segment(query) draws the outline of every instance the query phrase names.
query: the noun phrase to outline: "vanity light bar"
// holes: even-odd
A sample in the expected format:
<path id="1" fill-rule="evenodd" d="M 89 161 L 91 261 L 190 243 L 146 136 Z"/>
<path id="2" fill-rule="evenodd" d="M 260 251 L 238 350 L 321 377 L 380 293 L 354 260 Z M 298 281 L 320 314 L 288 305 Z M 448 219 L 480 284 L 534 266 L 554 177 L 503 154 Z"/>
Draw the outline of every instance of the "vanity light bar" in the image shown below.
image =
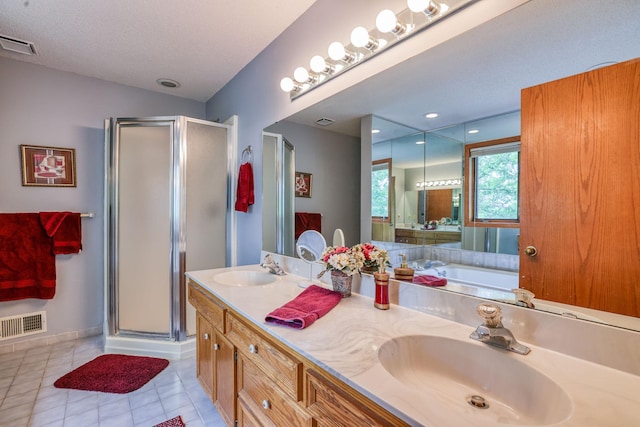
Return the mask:
<path id="1" fill-rule="evenodd" d="M 420 182 L 416 183 L 416 187 L 419 188 L 442 187 L 445 186 L 462 185 L 462 179 L 448 179 L 446 180 L 439 180 Z"/>
<path id="2" fill-rule="evenodd" d="M 313 57 L 310 63 L 309 71 L 304 67 L 298 67 L 293 79 L 286 77 L 282 79 L 280 85 L 282 90 L 289 93 L 292 100 L 317 87 L 376 55 L 388 48 L 427 28 L 434 23 L 448 16 L 474 2 L 474 0 L 407 0 L 408 7 L 396 14 L 387 8 L 380 12 L 376 20 L 376 28 L 368 31 L 363 27 L 358 27 L 353 30 L 350 44 L 345 45 L 339 42 L 334 42 L 329 46 L 327 59 L 317 55 Z"/>

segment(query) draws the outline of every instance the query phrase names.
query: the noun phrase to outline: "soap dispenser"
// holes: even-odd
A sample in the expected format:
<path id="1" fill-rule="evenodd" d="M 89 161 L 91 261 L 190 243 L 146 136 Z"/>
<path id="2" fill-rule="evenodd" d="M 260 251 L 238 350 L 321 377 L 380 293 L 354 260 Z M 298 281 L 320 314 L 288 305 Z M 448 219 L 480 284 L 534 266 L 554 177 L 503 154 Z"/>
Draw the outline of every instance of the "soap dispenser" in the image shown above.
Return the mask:
<path id="1" fill-rule="evenodd" d="M 412 282 L 414 275 L 414 269 L 408 267 L 406 260 L 406 255 L 404 254 L 399 255 L 402 259 L 401 266 L 394 269 L 394 278 L 397 280 L 407 281 Z"/>
<path id="2" fill-rule="evenodd" d="M 390 308 L 389 301 L 389 279 L 390 275 L 385 271 L 385 261 L 383 257 L 379 261 L 379 270 L 373 273 L 375 284 L 375 295 L 374 306 L 379 309 L 386 310 Z"/>

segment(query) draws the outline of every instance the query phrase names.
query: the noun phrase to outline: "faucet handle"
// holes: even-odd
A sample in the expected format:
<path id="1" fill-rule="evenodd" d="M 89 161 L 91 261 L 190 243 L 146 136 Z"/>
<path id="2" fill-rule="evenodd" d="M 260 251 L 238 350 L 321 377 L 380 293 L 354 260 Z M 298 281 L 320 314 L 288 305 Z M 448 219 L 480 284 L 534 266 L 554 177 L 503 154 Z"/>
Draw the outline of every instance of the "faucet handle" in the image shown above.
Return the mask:
<path id="1" fill-rule="evenodd" d="M 478 313 L 484 320 L 484 325 L 488 327 L 501 327 L 501 310 L 499 306 L 491 304 L 479 304 L 477 308 Z"/>

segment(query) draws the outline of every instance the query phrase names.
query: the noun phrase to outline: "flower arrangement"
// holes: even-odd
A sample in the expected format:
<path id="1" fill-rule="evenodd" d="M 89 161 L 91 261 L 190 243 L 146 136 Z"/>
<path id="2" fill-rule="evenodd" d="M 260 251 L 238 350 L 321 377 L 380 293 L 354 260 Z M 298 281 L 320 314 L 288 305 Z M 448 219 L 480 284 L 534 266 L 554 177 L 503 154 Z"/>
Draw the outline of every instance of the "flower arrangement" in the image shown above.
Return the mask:
<path id="1" fill-rule="evenodd" d="M 356 252 L 360 252 L 363 254 L 364 258 L 363 268 L 368 271 L 377 271 L 380 266 L 380 262 L 381 258 L 385 266 L 391 266 L 389 257 L 388 252 L 384 249 L 378 247 L 370 243 L 361 243 L 363 244 L 358 244 L 351 248 Z"/>
<path id="2" fill-rule="evenodd" d="M 359 274 L 364 264 L 365 259 L 364 255 L 361 251 L 357 251 L 352 248 L 341 246 L 336 247 L 330 246 L 325 249 L 322 254 L 321 259 L 325 265 L 325 269 L 317 276 L 320 277 L 327 271 L 339 271 L 349 276 Z"/>

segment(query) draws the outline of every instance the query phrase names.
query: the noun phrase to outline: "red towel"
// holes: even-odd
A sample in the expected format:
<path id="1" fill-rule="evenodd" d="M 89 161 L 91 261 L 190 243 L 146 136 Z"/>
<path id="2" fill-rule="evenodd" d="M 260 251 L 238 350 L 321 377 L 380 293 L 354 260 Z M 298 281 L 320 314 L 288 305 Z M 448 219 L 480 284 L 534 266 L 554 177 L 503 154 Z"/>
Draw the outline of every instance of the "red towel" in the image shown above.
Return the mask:
<path id="1" fill-rule="evenodd" d="M 313 230 L 317 231 L 321 233 L 322 229 L 321 225 L 322 215 L 319 213 L 295 212 L 295 239 L 297 240 L 301 234 L 305 231 L 309 230 Z"/>
<path id="2" fill-rule="evenodd" d="M 52 237 L 53 241 L 53 254 L 78 254 L 82 248 L 81 239 L 81 222 L 79 213 L 63 212 L 40 212 L 40 220 L 43 228 L 48 236 Z"/>
<path id="3" fill-rule="evenodd" d="M 51 299 L 55 293 L 56 278 L 55 257 L 52 251 L 52 241 L 41 225 L 39 213 L 22 213 L 20 214 L 0 214 L 0 301 L 8 301 L 28 298 Z"/>
<path id="4" fill-rule="evenodd" d="M 298 296 L 281 307 L 274 310 L 266 316 L 264 321 L 289 326 L 298 329 L 303 329 L 309 326 L 319 318 L 325 315 L 341 301 L 342 295 L 338 292 L 323 288 L 315 285 L 311 285 L 298 295 Z"/>
<path id="5" fill-rule="evenodd" d="M 241 165 L 239 169 L 237 190 L 235 206 L 235 211 L 247 212 L 249 206 L 254 204 L 254 185 L 253 172 L 251 163 L 248 162 Z"/>
<path id="6" fill-rule="evenodd" d="M 443 286 L 447 284 L 447 279 L 442 277 L 438 277 L 429 275 L 416 275 L 413 279 L 413 283 L 428 286 Z"/>

